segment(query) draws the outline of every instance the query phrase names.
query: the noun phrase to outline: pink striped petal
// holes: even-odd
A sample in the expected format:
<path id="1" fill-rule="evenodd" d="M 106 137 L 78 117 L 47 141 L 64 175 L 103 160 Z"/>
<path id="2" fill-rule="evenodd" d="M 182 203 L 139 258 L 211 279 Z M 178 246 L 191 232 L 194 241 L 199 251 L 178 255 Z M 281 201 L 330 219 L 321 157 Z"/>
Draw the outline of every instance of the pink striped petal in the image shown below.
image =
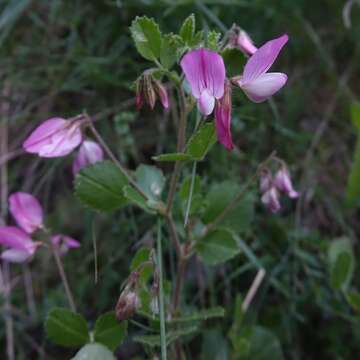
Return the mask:
<path id="1" fill-rule="evenodd" d="M 32 133 L 23 143 L 23 147 L 26 152 L 37 154 L 42 157 L 54 157 L 65 156 L 81 143 L 82 137 L 79 121 L 68 121 L 62 118 L 51 118 L 43 123 L 37 128 Z"/>
<path id="2" fill-rule="evenodd" d="M 2 252 L 0 256 L 2 260 L 3 260 L 14 263 L 22 263 L 30 259 L 30 258 L 34 255 L 26 251 L 22 250 L 13 249 L 9 249 Z"/>
<path id="3" fill-rule="evenodd" d="M 253 81 L 244 84 L 242 80 L 238 81 L 239 85 L 251 101 L 257 103 L 263 102 L 274 94 L 284 86 L 287 80 L 287 75 L 283 73 L 265 73 Z"/>
<path id="4" fill-rule="evenodd" d="M 21 192 L 16 192 L 9 197 L 9 208 L 12 215 L 16 221 L 19 226 L 28 233 L 32 233 L 43 225 L 43 213 L 42 208 L 40 204 L 36 198 L 31 195 L 27 193 Z"/>
<path id="5" fill-rule="evenodd" d="M 5 246 L 19 250 L 26 251 L 33 254 L 35 251 L 37 246 L 31 239 L 28 234 L 16 227 L 12 226 L 4 226 L 0 228 L 0 244 Z"/>
<path id="6" fill-rule="evenodd" d="M 241 30 L 237 39 L 237 44 L 240 49 L 247 55 L 252 55 L 259 49 L 255 46 L 254 46 L 252 39 L 250 37 L 245 31 Z"/>
<path id="7" fill-rule="evenodd" d="M 103 151 L 99 144 L 93 141 L 85 140 L 80 147 L 77 155 L 73 163 L 73 174 L 76 175 L 80 170 L 80 169 L 89 165 L 94 164 L 99 161 L 103 160 L 104 156 Z"/>
<path id="8" fill-rule="evenodd" d="M 206 116 L 212 113 L 213 110 L 215 105 L 215 97 L 214 97 L 210 94 L 208 90 L 205 89 L 201 94 L 200 98 L 198 100 L 198 108 L 201 113 Z"/>
<path id="9" fill-rule="evenodd" d="M 199 99 L 204 90 L 208 90 L 209 94 L 218 99 L 222 97 L 224 92 L 225 68 L 223 60 L 220 55 L 213 51 L 202 48 L 188 52 L 182 59 L 180 64 L 187 80 L 190 85 L 192 93 L 195 98 Z"/>
<path id="10" fill-rule="evenodd" d="M 278 56 L 283 46 L 287 43 L 288 39 L 288 35 L 286 34 L 278 38 L 271 40 L 266 43 L 255 52 L 250 58 L 246 64 L 244 70 L 242 81 L 245 84 L 254 81 L 267 71 L 272 65 Z"/>
<path id="11" fill-rule="evenodd" d="M 80 242 L 68 236 L 61 234 L 56 234 L 51 237 L 51 241 L 57 246 L 58 246 L 61 254 L 63 255 L 67 253 L 69 249 L 76 248 L 80 247 L 81 246 Z"/>

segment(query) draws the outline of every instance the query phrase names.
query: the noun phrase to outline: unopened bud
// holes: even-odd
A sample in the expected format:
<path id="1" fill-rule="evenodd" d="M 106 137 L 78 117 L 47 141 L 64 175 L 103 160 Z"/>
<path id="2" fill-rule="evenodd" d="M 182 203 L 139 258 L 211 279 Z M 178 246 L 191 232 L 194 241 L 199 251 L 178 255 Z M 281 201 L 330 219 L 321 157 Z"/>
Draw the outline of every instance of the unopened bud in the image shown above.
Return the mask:
<path id="1" fill-rule="evenodd" d="M 237 45 L 241 51 L 245 53 L 247 55 L 252 55 L 257 51 L 257 47 L 255 47 L 252 40 L 248 34 L 243 30 L 241 30 L 237 38 Z"/>
<path id="2" fill-rule="evenodd" d="M 284 165 L 277 173 L 275 177 L 274 184 L 278 190 L 282 192 L 291 198 L 296 198 L 300 195 L 299 194 L 298 192 L 294 190 L 291 180 L 290 175 L 286 167 Z"/>
<path id="3" fill-rule="evenodd" d="M 154 84 L 155 90 L 164 108 L 164 109 L 168 109 L 169 105 L 169 103 L 167 91 L 166 89 L 159 81 L 155 80 L 154 79 Z"/>
<path id="4" fill-rule="evenodd" d="M 156 100 L 156 95 L 153 83 L 153 80 L 151 75 L 144 75 L 144 93 L 146 102 L 150 107 L 152 109 L 154 108 Z"/>
<path id="5" fill-rule="evenodd" d="M 280 204 L 279 198 L 279 194 L 277 190 L 273 185 L 270 189 L 265 192 L 261 198 L 262 203 L 273 213 L 275 213 L 279 211 L 281 207 Z"/>
<path id="6" fill-rule="evenodd" d="M 126 291 L 126 288 L 123 293 L 120 296 L 115 308 L 116 318 L 120 321 L 126 320 L 130 318 L 134 315 L 136 311 L 141 305 L 140 300 L 136 292 L 134 291 Z"/>
<path id="7" fill-rule="evenodd" d="M 270 189 L 272 185 L 273 179 L 272 181 L 272 176 L 269 170 L 268 169 L 264 169 L 260 175 L 260 190 L 263 194 L 264 193 Z"/>

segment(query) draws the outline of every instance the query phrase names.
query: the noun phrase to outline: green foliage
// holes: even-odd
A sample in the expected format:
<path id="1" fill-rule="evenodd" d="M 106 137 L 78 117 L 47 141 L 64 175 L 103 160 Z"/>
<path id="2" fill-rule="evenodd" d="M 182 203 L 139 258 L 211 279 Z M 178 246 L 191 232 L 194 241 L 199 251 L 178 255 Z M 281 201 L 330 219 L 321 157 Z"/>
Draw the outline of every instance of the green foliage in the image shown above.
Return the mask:
<path id="1" fill-rule="evenodd" d="M 353 102 L 351 105 L 351 118 L 352 122 L 356 129 L 360 131 L 360 103 L 358 102 Z"/>
<path id="2" fill-rule="evenodd" d="M 206 155 L 214 144 L 215 144 L 216 140 L 215 126 L 213 122 L 209 122 L 211 123 L 206 123 L 202 125 L 196 133 L 191 137 L 187 146 L 186 153 L 191 156 L 193 160 L 199 161 L 204 159 Z"/>
<path id="3" fill-rule="evenodd" d="M 238 244 L 231 231 L 224 229 L 216 230 L 211 232 L 199 241 L 197 245 L 197 250 L 199 254 L 205 263 L 209 265 L 216 265 L 224 262 L 232 258 L 237 255 L 240 251 Z"/>
<path id="4" fill-rule="evenodd" d="M 74 360 L 116 360 L 115 356 L 104 346 L 100 344 L 94 343 L 90 344 L 86 344 L 81 350 L 80 348 L 79 352 L 71 359 Z"/>
<path id="5" fill-rule="evenodd" d="M 160 61 L 163 66 L 167 69 L 169 69 L 177 62 L 180 57 L 182 53 L 182 46 L 183 46 L 181 38 L 177 35 L 171 34 L 167 34 L 163 36 L 162 40 L 160 56 Z"/>
<path id="6" fill-rule="evenodd" d="M 162 154 L 158 156 L 154 156 L 153 159 L 153 160 L 163 162 L 168 162 L 183 161 L 187 161 L 192 160 L 192 156 L 188 154 L 180 153 L 170 153 L 166 154 Z"/>
<path id="7" fill-rule="evenodd" d="M 128 201 L 124 194 L 123 189 L 128 183 L 127 179 L 113 163 L 109 161 L 103 161 L 82 169 L 75 179 L 75 193 L 82 203 L 96 210 L 107 211 L 111 211 L 126 205 Z"/>
<path id="8" fill-rule="evenodd" d="M 330 266 L 330 276 L 331 284 L 334 288 L 338 289 L 347 290 L 353 276 L 355 264 L 355 258 L 354 258 L 352 246 L 348 238 L 340 238 L 332 241 L 329 248 L 328 255 L 329 262 Z"/>
<path id="9" fill-rule="evenodd" d="M 215 308 L 211 308 L 198 311 L 189 315 L 176 318 L 170 321 L 170 323 L 182 323 L 198 321 L 202 321 L 214 318 L 221 318 L 225 316 L 225 309 L 221 307 L 213 307 Z"/>
<path id="10" fill-rule="evenodd" d="M 217 52 L 220 46 L 221 33 L 218 32 L 213 30 L 214 31 L 210 31 L 207 36 L 207 47 L 212 50 Z"/>
<path id="11" fill-rule="evenodd" d="M 359 203 L 360 195 L 360 131 L 358 131 L 357 141 L 354 153 L 354 156 L 349 177 L 348 178 L 348 182 L 346 192 L 346 205 L 349 207 L 355 207 Z"/>
<path id="12" fill-rule="evenodd" d="M 95 342 L 102 344 L 106 346 L 113 351 L 119 346 L 124 339 L 127 333 L 127 321 L 122 321 L 121 323 L 117 320 L 114 312 L 108 312 L 108 313 L 101 315 L 97 320 L 94 327 L 94 338 Z"/>
<path id="13" fill-rule="evenodd" d="M 90 341 L 86 320 L 79 314 L 73 312 L 69 310 L 61 308 L 55 308 L 49 312 L 45 325 L 46 332 L 49 339 L 56 344 L 68 347 L 77 347 L 85 344 Z"/>
<path id="14" fill-rule="evenodd" d="M 352 307 L 358 314 L 360 317 L 360 294 L 359 292 L 351 291 L 347 293 L 346 294 L 346 298 L 348 302 Z"/>
<path id="15" fill-rule="evenodd" d="M 195 15 L 191 13 L 185 20 L 182 25 L 179 33 L 182 39 L 185 44 L 190 45 L 192 41 L 195 34 Z"/>
<path id="16" fill-rule="evenodd" d="M 144 165 L 140 165 L 137 169 L 135 175 L 137 182 L 141 188 L 149 197 L 155 201 L 160 198 L 160 197 L 165 185 L 165 178 L 161 170 L 153 166 Z"/>
<path id="17" fill-rule="evenodd" d="M 225 48 L 221 53 L 222 56 L 225 64 L 227 75 L 229 77 L 239 76 L 242 74 L 244 65 L 245 65 L 246 59 L 244 55 L 239 49 L 235 48 Z"/>
<path id="18" fill-rule="evenodd" d="M 140 54 L 146 59 L 151 61 L 155 61 L 159 59 L 161 55 L 161 48 L 162 38 L 160 30 L 158 24 L 154 20 L 144 16 L 142 17 L 136 17 L 133 21 L 130 30 L 137 49 Z"/>

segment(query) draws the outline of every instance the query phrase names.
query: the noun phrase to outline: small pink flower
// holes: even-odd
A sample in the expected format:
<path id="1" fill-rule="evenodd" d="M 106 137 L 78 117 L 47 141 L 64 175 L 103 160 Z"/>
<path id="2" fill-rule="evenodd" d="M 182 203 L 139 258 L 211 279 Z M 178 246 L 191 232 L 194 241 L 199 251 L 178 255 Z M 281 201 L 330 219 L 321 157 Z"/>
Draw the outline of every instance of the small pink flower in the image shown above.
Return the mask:
<path id="1" fill-rule="evenodd" d="M 279 211 L 281 207 L 279 199 L 279 194 L 277 189 L 273 186 L 271 186 L 269 190 L 268 190 L 262 195 L 261 200 L 264 205 L 273 213 L 275 213 Z"/>
<path id="2" fill-rule="evenodd" d="M 73 163 L 73 174 L 76 175 L 80 170 L 80 169 L 89 165 L 94 164 L 99 161 L 102 161 L 104 157 L 103 151 L 99 144 L 93 141 L 85 140 L 80 147 L 77 155 Z"/>
<path id="3" fill-rule="evenodd" d="M 274 184 L 277 188 L 280 191 L 287 195 L 288 197 L 292 198 L 296 198 L 300 197 L 298 192 L 294 190 L 288 170 L 284 167 L 282 167 L 277 173 L 275 176 Z"/>
<path id="4" fill-rule="evenodd" d="M 279 73 L 267 72 L 278 56 L 283 46 L 288 42 L 288 35 L 284 35 L 280 37 L 267 42 L 261 47 L 250 57 L 245 66 L 243 75 L 235 80 L 237 84 L 245 93 L 249 99 L 256 103 L 262 102 L 266 100 L 282 88 L 285 84 L 287 80 L 287 75 L 283 73 Z"/>
<path id="5" fill-rule="evenodd" d="M 38 156 L 48 158 L 65 156 L 74 150 L 82 141 L 81 122 L 79 119 L 70 120 L 66 120 L 62 118 L 51 118 L 43 123 L 33 131 L 23 144 L 23 147 L 26 152 L 31 153 L 38 154 Z"/>
<path id="6" fill-rule="evenodd" d="M 223 60 L 220 55 L 213 51 L 202 48 L 188 52 L 182 59 L 180 64 L 186 78 L 190 85 L 193 96 L 197 99 L 199 111 L 204 115 L 209 115 L 213 112 L 215 105 L 215 100 L 218 100 L 222 98 L 224 94 L 225 72 L 225 68 Z"/>
<path id="7" fill-rule="evenodd" d="M 252 55 L 258 50 L 256 46 L 254 46 L 253 42 L 249 35 L 243 30 L 240 30 L 240 32 L 237 38 L 237 45 L 240 49 L 241 51 L 247 55 Z"/>
<path id="8" fill-rule="evenodd" d="M 70 249 L 77 248 L 81 246 L 80 242 L 68 236 L 61 234 L 56 234 L 51 237 L 51 239 L 52 243 L 58 247 L 62 255 L 66 254 L 69 250 Z"/>
<path id="9" fill-rule="evenodd" d="M 29 235 L 25 232 L 16 227 L 10 226 L 4 226 L 0 228 L 0 244 L 4 246 L 9 247 L 10 249 L 3 251 L 0 256 L 2 259 L 11 262 L 20 263 L 28 260 L 35 254 L 36 250 L 40 243 L 36 242 L 33 242 Z"/>
<path id="10" fill-rule="evenodd" d="M 12 215 L 16 221 L 19 226 L 28 233 L 31 234 L 43 225 L 43 213 L 42 208 L 40 204 L 36 198 L 31 195 L 27 193 L 21 192 L 17 192 L 10 195 L 9 200 L 9 208 Z"/>
<path id="11" fill-rule="evenodd" d="M 231 129 L 231 115 L 232 109 L 231 88 L 231 84 L 226 80 L 224 94 L 222 98 L 216 101 L 215 112 L 215 122 L 217 134 L 218 141 L 228 150 L 232 150 L 234 147 L 232 140 Z"/>

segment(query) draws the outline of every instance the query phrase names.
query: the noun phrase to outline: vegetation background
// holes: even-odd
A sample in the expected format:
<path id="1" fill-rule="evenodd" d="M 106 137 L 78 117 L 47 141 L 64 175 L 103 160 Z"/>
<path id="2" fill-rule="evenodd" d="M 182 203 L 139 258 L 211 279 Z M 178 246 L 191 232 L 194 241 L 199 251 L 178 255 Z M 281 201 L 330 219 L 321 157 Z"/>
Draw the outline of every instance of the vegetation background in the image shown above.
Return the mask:
<path id="1" fill-rule="evenodd" d="M 355 0 L 351 13 L 351 26 L 345 26 L 343 15 L 344 2 L 340 0 L 226 0 L 222 1 L 132 0 L 62 0 L 2 0 L 0 6 L 1 143 L 8 130 L 9 145 L 1 150 L 0 164 L 3 172 L 8 171 L 8 180 L 2 184 L 3 204 L 6 192 L 27 191 L 36 195 L 44 206 L 50 224 L 81 241 L 82 247 L 64 258 L 79 310 L 90 322 L 103 312 L 112 310 L 117 302 L 121 283 L 127 278 L 132 254 L 143 244 L 153 242 L 153 218 L 130 207 L 107 216 L 91 212 L 83 207 L 73 194 L 71 157 L 46 161 L 22 153 L 21 142 L 38 123 L 54 115 L 71 117 L 85 110 L 94 115 L 109 111 L 98 123 L 98 129 L 119 158 L 132 169 L 140 163 L 153 164 L 152 155 L 174 150 L 176 123 L 159 107 L 153 112 L 135 110 L 132 83 L 149 64 L 137 54 L 129 32 L 130 23 L 138 14 L 153 17 L 165 32 L 176 32 L 190 12 L 195 14 L 198 29 L 226 32 L 234 22 L 245 29 L 258 45 L 285 32 L 291 37 L 276 66 L 289 75 L 288 85 L 269 102 L 257 106 L 238 95 L 234 103 L 233 134 L 236 150 L 229 153 L 218 144 L 199 167 L 202 194 L 206 195 L 213 181 L 230 190 L 233 184 L 243 184 L 259 163 L 274 150 L 290 165 L 295 185 L 303 193 L 299 202 L 287 202 L 280 215 L 269 215 L 257 199 L 238 222 L 243 245 L 241 254 L 225 264 L 210 268 L 195 259 L 189 265 L 184 292 L 189 306 L 222 305 L 226 310 L 225 319 L 208 321 L 199 332 L 189 338 L 185 348 L 188 359 L 231 359 L 243 339 L 235 333 L 240 315 L 236 304 L 247 292 L 260 266 L 266 269 L 267 275 L 243 321 L 248 327 L 257 326 L 266 329 L 250 359 L 356 359 L 360 353 L 360 318 L 342 291 L 333 287 L 327 251 L 336 238 L 347 237 L 353 246 L 354 275 L 349 290 L 360 286 L 355 260 L 359 251 L 358 240 L 360 232 L 359 209 L 345 207 L 344 200 L 357 137 L 356 129 L 351 122 L 351 106 L 359 94 L 360 34 L 360 5 Z M 43 321 L 50 308 L 67 304 L 51 258 L 45 252 L 28 266 L 11 266 L 11 273 L 14 284 L 12 295 L 14 328 L 17 359 L 68 359 L 74 352 L 56 346 L 47 340 L 43 328 Z M 146 359 L 141 346 L 129 338 L 116 352 L 119 359 Z M 23 282 L 32 273 L 35 304 L 27 302 Z M 98 241 L 99 282 L 94 283 L 93 235 Z M 5 326 L 0 326 L 0 358 L 5 359 Z M 165 263 L 167 275 L 171 279 L 171 259 Z M 165 175 L 172 171 L 171 165 L 162 165 Z M 135 324 L 130 323 L 132 333 L 142 332 Z"/>

